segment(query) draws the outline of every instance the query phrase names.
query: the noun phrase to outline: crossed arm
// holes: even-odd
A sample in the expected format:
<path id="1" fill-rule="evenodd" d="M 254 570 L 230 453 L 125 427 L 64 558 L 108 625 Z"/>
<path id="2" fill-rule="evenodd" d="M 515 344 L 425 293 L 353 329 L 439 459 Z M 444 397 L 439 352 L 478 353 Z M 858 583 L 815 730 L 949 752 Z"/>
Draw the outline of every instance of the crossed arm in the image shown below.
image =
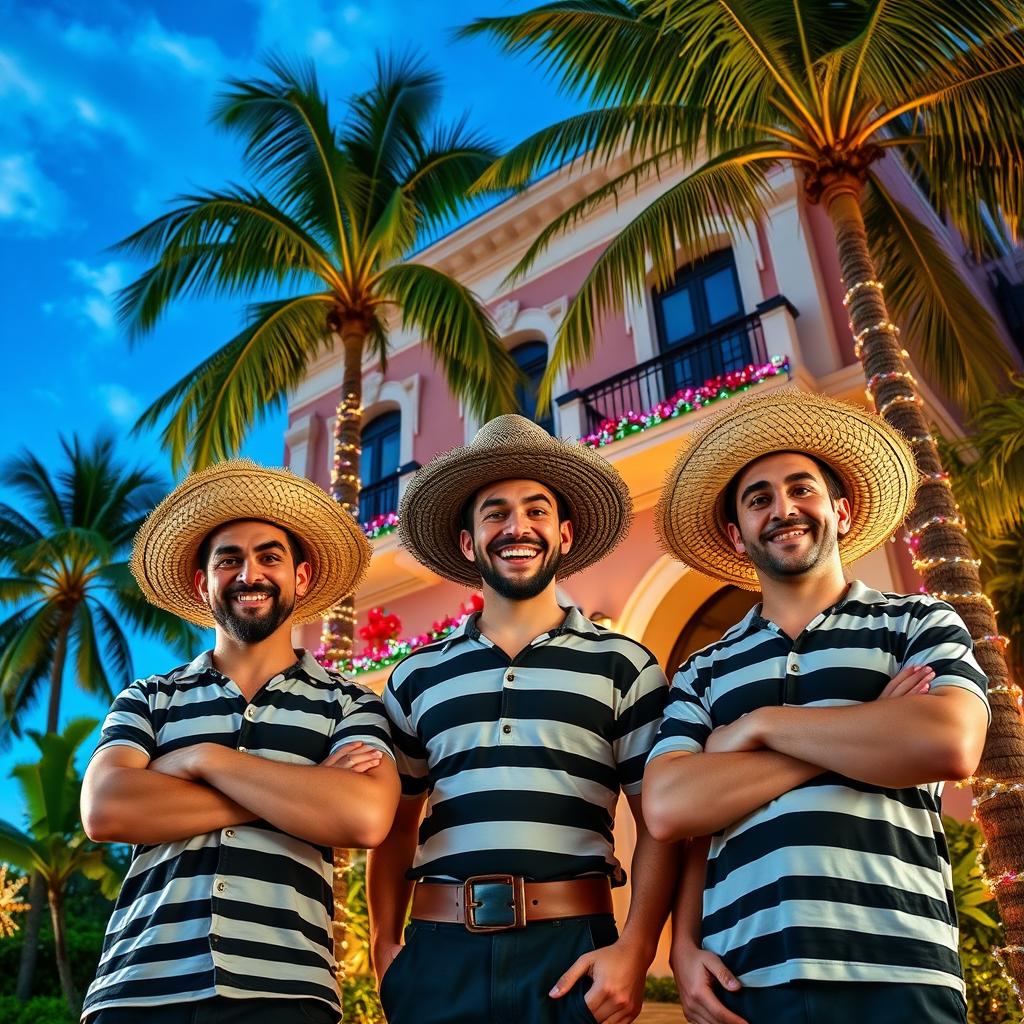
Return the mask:
<path id="1" fill-rule="evenodd" d="M 392 760 L 365 746 L 351 769 L 337 766 L 343 751 L 353 752 L 351 744 L 320 765 L 309 766 L 280 763 L 215 744 L 199 743 L 152 760 L 133 746 L 111 746 L 98 752 L 87 769 L 82 790 L 82 821 L 92 840 L 144 844 L 178 841 L 235 824 L 261 819 L 290 834 L 319 845 L 365 847 L 380 843 L 389 829 L 399 793 L 397 772 Z"/>

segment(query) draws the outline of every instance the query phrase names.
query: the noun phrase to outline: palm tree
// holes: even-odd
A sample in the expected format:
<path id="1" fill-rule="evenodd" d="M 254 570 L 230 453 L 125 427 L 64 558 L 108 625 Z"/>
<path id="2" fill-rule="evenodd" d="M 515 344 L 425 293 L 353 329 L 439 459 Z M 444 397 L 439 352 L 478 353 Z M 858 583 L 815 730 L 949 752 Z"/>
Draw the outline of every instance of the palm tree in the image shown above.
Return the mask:
<path id="1" fill-rule="evenodd" d="M 26 450 L 0 467 L 0 482 L 23 497 L 22 511 L 0 502 L 0 602 L 14 606 L 14 610 L 0 625 L 0 745 L 20 734 L 23 722 L 44 683 L 49 685 L 46 731 L 53 734 L 58 728 L 65 673 L 70 655 L 79 687 L 109 704 L 115 690 L 129 683 L 133 666 L 124 627 L 132 628 L 185 652 L 197 642 L 200 633 L 181 620 L 147 603 L 131 575 L 128 560 L 133 536 L 165 490 L 158 477 L 147 470 L 127 468 L 116 460 L 112 439 L 102 437 L 85 447 L 77 437 L 61 443 L 68 463 L 54 477 L 35 455 Z M 17 992 L 26 999 L 32 984 L 44 892 L 42 880 L 36 873 L 32 878 Z"/>
<path id="2" fill-rule="evenodd" d="M 18 764 L 12 773 L 20 786 L 29 816 L 28 830 L 24 832 L 8 821 L 0 820 L 0 857 L 43 878 L 54 931 L 56 961 L 63 994 L 72 1013 L 77 1015 L 81 1009 L 81 1000 L 73 982 L 66 941 L 64 898 L 69 881 L 78 873 L 99 882 L 104 895 L 113 900 L 121 881 L 116 871 L 106 860 L 103 850 L 90 842 L 82 829 L 79 813 L 80 781 L 73 764 L 76 752 L 98 723 L 94 719 L 77 718 L 69 722 L 63 734 L 28 732 L 41 751 L 38 762 Z"/>
<path id="3" fill-rule="evenodd" d="M 405 325 L 421 333 L 455 393 L 482 419 L 516 408 L 514 392 L 519 372 L 504 349 L 487 312 L 465 287 L 427 264 L 401 261 L 431 234 L 450 222 L 464 206 L 467 189 L 497 155 L 491 144 L 464 126 L 433 123 L 441 80 L 414 59 L 378 59 L 372 86 L 350 100 L 345 118 L 335 127 L 312 66 L 270 60 L 271 80 L 231 81 L 214 112 L 214 122 L 244 138 L 246 167 L 266 191 L 236 186 L 182 198 L 182 204 L 120 243 L 121 248 L 156 262 L 121 294 L 120 317 L 134 335 L 150 331 L 170 302 L 182 294 L 249 294 L 261 288 L 288 289 L 289 297 L 252 305 L 245 329 L 157 399 L 141 417 L 139 426 L 153 426 L 170 410 L 162 436 L 176 468 L 187 461 L 197 469 L 236 451 L 253 423 L 282 403 L 320 354 L 340 345 L 344 369 L 334 437 L 333 496 L 356 516 L 358 507 L 363 359 L 368 351 L 386 365 L 390 313 L 397 310 Z M 339 661 L 351 654 L 352 599 L 331 610 L 323 635 L 329 657 Z"/>
<path id="4" fill-rule="evenodd" d="M 493 35 L 506 52 L 530 52 L 534 60 L 595 108 L 541 131 L 512 149 L 481 178 L 478 188 L 522 187 L 538 170 L 568 159 L 589 167 L 624 149 L 632 156 L 633 167 L 571 206 L 540 234 L 512 274 L 522 273 L 553 238 L 569 230 L 602 202 L 670 168 L 686 168 L 683 175 L 635 217 L 598 257 L 567 312 L 546 379 L 548 396 L 556 371 L 589 355 L 601 315 L 644 289 L 649 258 L 658 287 L 674 279 L 679 249 L 698 257 L 712 250 L 714 236 L 732 223 L 756 223 L 771 203 L 768 169 L 787 164 L 801 174 L 808 200 L 822 205 L 833 225 L 853 334 L 878 411 L 912 440 L 924 481 L 909 522 L 920 542 L 917 563 L 930 591 L 947 595 L 970 627 L 980 661 L 992 684 L 994 722 L 979 775 L 1006 782 L 1024 782 L 1024 734 L 991 605 L 983 593 L 974 559 L 891 316 L 900 319 L 919 365 L 947 394 L 970 409 L 1005 386 L 1011 363 L 992 320 L 926 223 L 887 186 L 878 163 L 888 152 L 903 160 L 931 201 L 979 255 L 989 252 L 1024 211 L 1024 6 L 1017 0 L 557 0 L 521 14 L 477 20 L 464 33 Z M 1024 849 L 1016 823 L 1024 818 L 1024 792 L 1017 790 L 987 802 L 982 818 L 996 870 L 1021 867 Z M 1001 906 L 1013 946 L 1024 945 L 1024 896 L 1008 907 L 1015 886 L 1001 889 Z M 1015 975 L 1024 979 L 1024 954 L 1012 954 Z"/>

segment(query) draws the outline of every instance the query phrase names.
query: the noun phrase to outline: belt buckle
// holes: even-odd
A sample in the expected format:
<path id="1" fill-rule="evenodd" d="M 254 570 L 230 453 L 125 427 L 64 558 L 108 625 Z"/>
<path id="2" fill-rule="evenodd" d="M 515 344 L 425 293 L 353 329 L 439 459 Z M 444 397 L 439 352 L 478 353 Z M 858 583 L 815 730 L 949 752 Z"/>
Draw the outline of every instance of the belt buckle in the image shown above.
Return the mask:
<path id="1" fill-rule="evenodd" d="M 465 927 L 470 933 L 490 933 L 522 928 L 526 926 L 525 886 L 523 877 L 510 874 L 488 874 L 472 876 L 465 880 L 462 887 L 465 912 Z M 482 884 L 490 884 L 505 885 L 509 887 L 511 899 L 512 921 L 508 923 L 492 924 L 479 924 L 476 919 L 476 912 L 484 903 L 475 899 L 474 887 Z"/>

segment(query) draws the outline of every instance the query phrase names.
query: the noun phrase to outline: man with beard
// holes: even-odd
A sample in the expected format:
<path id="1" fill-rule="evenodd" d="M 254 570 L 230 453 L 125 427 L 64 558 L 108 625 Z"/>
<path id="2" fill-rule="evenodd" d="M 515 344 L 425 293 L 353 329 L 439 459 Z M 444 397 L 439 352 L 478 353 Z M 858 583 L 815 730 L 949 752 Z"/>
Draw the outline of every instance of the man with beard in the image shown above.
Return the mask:
<path id="1" fill-rule="evenodd" d="M 718 641 L 693 655 L 679 670 L 644 782 L 644 809 L 652 834 L 665 841 L 696 837 L 688 845 L 674 921 L 673 961 L 687 1018 L 695 1024 L 748 1024 L 925 1020 L 939 1024 L 963 1024 L 966 1018 L 949 859 L 941 824 L 941 780 L 970 776 L 980 758 L 988 721 L 987 682 L 973 655 L 970 634 L 952 607 L 927 595 L 881 593 L 845 576 L 844 565 L 872 551 L 900 529 L 912 507 L 919 474 L 907 442 L 880 418 L 844 403 L 792 390 L 736 401 L 696 433 L 668 477 L 656 520 L 666 548 L 695 569 L 736 586 L 761 590 L 762 602 Z"/>
<path id="2" fill-rule="evenodd" d="M 404 496 L 399 513 L 403 542 L 420 561 L 445 578 L 483 590 L 484 605 L 451 635 L 408 656 L 393 672 L 383 695 L 393 729 L 404 797 L 389 837 L 369 858 L 369 890 L 374 966 L 381 983 L 381 1002 L 391 1024 L 478 1024 L 485 1021 L 564 1022 L 590 1020 L 624 1024 L 635 1019 L 676 880 L 675 849 L 651 841 L 638 810 L 642 769 L 660 719 L 667 683 L 653 656 L 642 645 L 592 624 L 578 609 L 559 606 L 555 582 L 600 560 L 628 531 L 631 509 L 628 490 L 616 471 L 592 449 L 556 440 L 521 416 L 501 416 L 482 427 L 472 443 L 440 457 L 416 474 Z M 626 880 L 613 851 L 612 824 L 620 790 L 625 792 L 638 826 L 631 905 L 621 938 L 617 937 L 609 888 Z M 410 896 L 412 921 L 401 940 Z"/>
<path id="3" fill-rule="evenodd" d="M 340 1013 L 331 940 L 332 847 L 372 846 L 384 839 L 400 795 L 386 717 L 377 697 L 292 647 L 292 625 L 315 620 L 359 585 L 370 559 L 369 544 L 353 518 L 317 486 L 288 472 L 234 459 L 187 478 L 150 515 L 136 537 L 131 568 L 147 600 L 198 625 L 215 626 L 215 646 L 185 666 L 135 682 L 115 699 L 84 780 L 81 811 L 86 832 L 96 841 L 134 843 L 133 859 L 108 927 L 98 972 L 85 1001 L 84 1018 L 98 1024 L 233 1024 L 337 1023 Z"/>

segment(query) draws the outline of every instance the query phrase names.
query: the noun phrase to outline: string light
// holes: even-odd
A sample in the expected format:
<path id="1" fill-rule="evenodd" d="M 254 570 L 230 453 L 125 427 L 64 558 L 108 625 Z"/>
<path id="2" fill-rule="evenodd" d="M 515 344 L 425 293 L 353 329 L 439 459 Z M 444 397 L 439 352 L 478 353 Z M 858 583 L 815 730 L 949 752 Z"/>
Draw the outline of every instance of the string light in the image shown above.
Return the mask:
<path id="1" fill-rule="evenodd" d="M 951 592 L 941 591 L 939 592 L 931 592 L 934 597 L 939 600 L 949 602 L 960 600 L 972 600 L 984 602 L 994 611 L 994 607 L 991 600 L 987 595 L 980 591 L 958 592 Z"/>
<path id="2" fill-rule="evenodd" d="M 869 334 L 876 333 L 888 333 L 898 337 L 901 331 L 897 325 L 888 320 L 882 320 L 875 324 L 869 326 L 854 335 L 855 354 L 860 358 L 864 341 Z"/>
<path id="3" fill-rule="evenodd" d="M 867 382 L 867 390 L 870 395 L 879 384 L 896 380 L 906 380 L 916 385 L 918 383 L 913 374 L 908 371 L 892 371 L 874 374 Z"/>
<path id="4" fill-rule="evenodd" d="M 898 405 L 905 404 L 909 404 L 923 406 L 924 404 L 923 400 L 916 395 L 896 395 L 878 408 L 878 414 L 883 417 L 888 410 Z"/>
<path id="5" fill-rule="evenodd" d="M 1006 960 L 1008 954 L 1024 955 L 1024 946 L 1018 945 L 1010 945 L 1002 947 L 992 948 L 992 954 L 999 966 L 1003 977 L 1010 987 L 1018 1001 L 1018 1003 L 1024 1005 L 1024 998 L 1017 982 L 1014 977 L 1010 974 Z"/>
<path id="6" fill-rule="evenodd" d="M 941 565 L 948 564 L 961 564 L 974 566 L 976 568 L 981 566 L 981 559 L 970 558 L 959 556 L 937 556 L 932 558 L 919 559 L 915 558 L 913 561 L 914 568 L 919 571 L 928 571 Z"/>
<path id="7" fill-rule="evenodd" d="M 948 516 L 943 514 L 939 514 L 931 517 L 915 527 L 911 528 L 907 531 L 909 538 L 914 539 L 918 538 L 928 529 L 937 526 L 949 526 L 965 532 L 967 525 L 963 517 L 959 515 Z"/>
<path id="8" fill-rule="evenodd" d="M 884 284 L 880 281 L 872 279 L 857 282 L 847 290 L 842 300 L 844 307 L 848 306 L 853 296 L 862 290 L 871 288 L 880 292 L 884 291 Z"/>

